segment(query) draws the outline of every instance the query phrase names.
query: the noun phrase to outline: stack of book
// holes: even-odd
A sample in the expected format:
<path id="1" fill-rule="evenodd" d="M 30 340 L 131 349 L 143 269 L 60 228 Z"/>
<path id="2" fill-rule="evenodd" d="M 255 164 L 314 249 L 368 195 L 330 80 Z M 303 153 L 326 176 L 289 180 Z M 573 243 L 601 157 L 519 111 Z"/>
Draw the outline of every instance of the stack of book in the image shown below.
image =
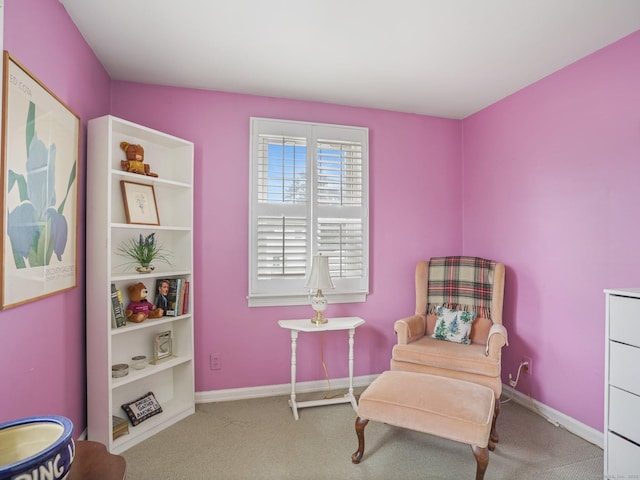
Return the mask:
<path id="1" fill-rule="evenodd" d="M 111 285 L 112 317 L 112 328 L 118 328 L 126 325 L 126 321 L 125 310 L 123 303 L 122 294 L 120 290 L 116 288 L 116 286 L 113 282 Z"/>
<path id="2" fill-rule="evenodd" d="M 120 417 L 116 416 L 112 416 L 113 430 L 113 440 L 119 437 L 129 433 L 128 421 Z"/>
<path id="3" fill-rule="evenodd" d="M 166 316 L 178 316 L 187 314 L 189 310 L 189 295 L 190 282 L 184 278 L 171 278 L 167 279 L 158 279 L 156 283 L 156 292 L 160 293 L 161 286 L 164 282 L 168 283 L 168 292 L 165 300 L 158 296 L 155 302 L 156 307 L 163 308 L 165 317 Z M 162 307 L 165 303 L 165 308 Z"/>

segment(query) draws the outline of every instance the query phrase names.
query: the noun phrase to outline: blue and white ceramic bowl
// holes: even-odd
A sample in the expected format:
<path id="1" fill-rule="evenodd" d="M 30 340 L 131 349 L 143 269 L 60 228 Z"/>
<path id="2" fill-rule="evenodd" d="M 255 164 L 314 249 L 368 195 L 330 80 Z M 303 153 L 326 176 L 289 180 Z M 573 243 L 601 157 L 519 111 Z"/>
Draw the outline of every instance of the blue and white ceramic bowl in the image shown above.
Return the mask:
<path id="1" fill-rule="evenodd" d="M 18 480 L 63 479 L 67 476 L 75 455 L 75 447 L 72 436 L 73 430 L 73 423 L 68 419 L 61 416 L 39 416 L 23 418 L 0 424 L 0 480 Z"/>

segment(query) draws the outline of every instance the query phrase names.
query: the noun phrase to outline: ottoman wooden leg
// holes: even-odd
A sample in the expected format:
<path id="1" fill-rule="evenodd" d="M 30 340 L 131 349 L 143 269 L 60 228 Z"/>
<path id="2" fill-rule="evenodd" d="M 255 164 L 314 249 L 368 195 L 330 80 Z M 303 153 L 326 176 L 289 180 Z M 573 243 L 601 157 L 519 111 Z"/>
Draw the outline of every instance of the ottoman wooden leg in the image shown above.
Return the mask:
<path id="1" fill-rule="evenodd" d="M 364 436 L 364 429 L 369 421 L 358 416 L 355 423 L 355 427 L 358 440 L 358 449 L 352 456 L 352 463 L 357 464 L 359 463 L 363 455 L 365 445 Z"/>
<path id="2" fill-rule="evenodd" d="M 489 453 L 487 448 L 480 447 L 472 445 L 471 448 L 477 463 L 476 480 L 483 480 L 489 461 Z"/>

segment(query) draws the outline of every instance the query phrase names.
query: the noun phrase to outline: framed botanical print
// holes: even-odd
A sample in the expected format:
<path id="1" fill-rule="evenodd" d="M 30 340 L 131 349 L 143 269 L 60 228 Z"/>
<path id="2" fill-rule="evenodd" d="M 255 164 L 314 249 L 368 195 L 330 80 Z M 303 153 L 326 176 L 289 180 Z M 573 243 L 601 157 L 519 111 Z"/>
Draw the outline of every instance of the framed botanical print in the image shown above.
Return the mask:
<path id="1" fill-rule="evenodd" d="M 150 185 L 134 182 L 122 180 L 121 185 L 127 223 L 132 224 L 155 225 L 160 225 L 154 187 Z"/>
<path id="2" fill-rule="evenodd" d="M 77 284 L 78 193 L 80 117 L 5 50 L 3 57 L 2 131 L 1 174 L 3 191 L 0 199 L 2 210 L 2 234 L 0 238 L 2 253 L 2 286 L 0 290 L 0 309 L 6 309 L 74 288 Z"/>

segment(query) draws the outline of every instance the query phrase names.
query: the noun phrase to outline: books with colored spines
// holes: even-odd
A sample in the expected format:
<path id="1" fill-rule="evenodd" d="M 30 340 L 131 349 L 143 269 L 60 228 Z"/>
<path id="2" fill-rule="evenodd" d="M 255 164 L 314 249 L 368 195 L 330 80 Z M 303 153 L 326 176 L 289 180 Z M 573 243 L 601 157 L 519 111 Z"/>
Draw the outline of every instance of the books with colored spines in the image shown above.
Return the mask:
<path id="1" fill-rule="evenodd" d="M 122 300 L 122 296 L 121 292 L 113 282 L 111 285 L 112 327 L 113 328 L 118 328 L 126 325 L 125 309 Z"/>
<path id="2" fill-rule="evenodd" d="M 188 314 L 189 308 L 190 283 L 189 281 L 185 281 L 185 286 L 183 300 L 183 305 L 182 312 L 181 312 L 183 315 Z"/>
<path id="3" fill-rule="evenodd" d="M 123 301 L 122 291 L 118 288 L 116 292 L 117 294 L 118 302 L 122 313 L 122 317 L 120 322 L 118 323 L 118 327 L 120 327 L 126 325 L 126 312 Z"/>
<path id="4" fill-rule="evenodd" d="M 169 291 L 167 296 L 168 300 L 168 308 L 166 314 L 168 316 L 179 316 L 178 307 L 179 297 L 182 281 L 183 280 L 179 278 L 170 279 Z"/>
<path id="5" fill-rule="evenodd" d="M 116 416 L 112 416 L 112 421 L 113 425 L 112 430 L 113 440 L 121 436 L 129 433 L 128 421 L 120 417 Z"/>
<path id="6" fill-rule="evenodd" d="M 186 279 L 181 279 L 179 294 L 178 298 L 177 311 L 177 315 L 181 315 L 184 314 L 184 303 L 186 288 L 186 283 L 187 283 Z"/>
<path id="7" fill-rule="evenodd" d="M 152 301 L 156 308 L 162 309 L 164 316 L 167 316 L 169 308 L 168 301 L 168 296 L 169 288 L 171 281 L 170 279 L 163 278 L 156 280 L 155 292 L 153 300 L 149 298 L 149 301 Z"/>

